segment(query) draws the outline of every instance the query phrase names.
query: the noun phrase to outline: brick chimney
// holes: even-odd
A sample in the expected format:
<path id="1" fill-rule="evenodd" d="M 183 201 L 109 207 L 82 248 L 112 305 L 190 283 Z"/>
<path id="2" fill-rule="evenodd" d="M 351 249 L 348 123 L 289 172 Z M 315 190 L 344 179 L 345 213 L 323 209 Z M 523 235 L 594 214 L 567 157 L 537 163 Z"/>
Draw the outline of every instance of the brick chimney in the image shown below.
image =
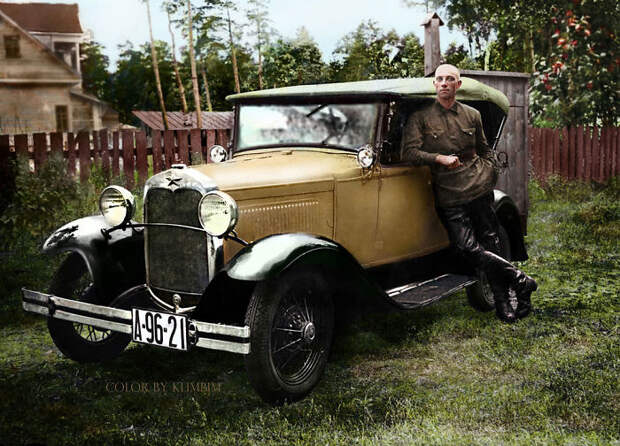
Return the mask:
<path id="1" fill-rule="evenodd" d="M 445 25 L 436 12 L 433 13 L 429 13 L 421 25 L 425 27 L 424 48 L 424 71 L 426 76 L 434 72 L 436 68 L 440 65 L 441 60 L 439 27 Z"/>

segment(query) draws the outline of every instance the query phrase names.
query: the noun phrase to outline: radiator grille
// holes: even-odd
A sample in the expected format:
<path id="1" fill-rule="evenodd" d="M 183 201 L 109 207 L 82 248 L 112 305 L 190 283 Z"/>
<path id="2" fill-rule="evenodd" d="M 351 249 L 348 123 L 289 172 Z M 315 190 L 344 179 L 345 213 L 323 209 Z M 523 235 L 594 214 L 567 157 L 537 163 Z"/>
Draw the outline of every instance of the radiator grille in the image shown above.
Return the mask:
<path id="1" fill-rule="evenodd" d="M 149 285 L 154 288 L 189 293 L 202 293 L 208 284 L 208 269 L 207 254 L 208 240 L 205 233 L 188 229 L 165 226 L 161 227 L 146 227 L 147 266 Z M 145 217 L 146 223 L 163 223 L 176 224 L 201 228 L 198 217 L 198 204 L 202 196 L 200 192 L 190 189 L 178 189 L 174 191 L 162 188 L 154 188 L 149 190 L 146 198 Z"/>

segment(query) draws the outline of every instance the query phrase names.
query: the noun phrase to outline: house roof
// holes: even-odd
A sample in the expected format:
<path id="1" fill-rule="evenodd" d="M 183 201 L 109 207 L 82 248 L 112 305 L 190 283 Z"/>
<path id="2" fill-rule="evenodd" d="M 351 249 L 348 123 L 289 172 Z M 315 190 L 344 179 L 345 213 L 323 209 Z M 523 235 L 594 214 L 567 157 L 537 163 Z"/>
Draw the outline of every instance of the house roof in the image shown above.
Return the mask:
<path id="1" fill-rule="evenodd" d="M 216 130 L 223 129 L 232 129 L 234 116 L 232 112 L 201 112 L 202 122 L 202 129 Z M 178 112 L 168 112 L 166 113 L 170 130 L 185 130 L 197 128 L 196 116 L 195 112 L 188 113 Z M 157 111 L 133 111 L 131 112 L 147 126 L 153 129 L 160 130 L 164 130 L 164 126 L 161 112 Z"/>
<path id="2" fill-rule="evenodd" d="M 79 19 L 78 4 L 25 3 L 0 3 L 0 10 L 15 21 L 22 28 L 30 32 L 42 32 L 73 33 L 82 34 L 83 32 Z"/>
<path id="3" fill-rule="evenodd" d="M 303 85 L 262 90 L 231 95 L 225 99 L 235 102 L 256 101 L 262 102 L 277 101 L 293 102 L 297 100 L 307 101 L 334 98 L 358 98 L 362 100 L 374 98 L 436 98 L 436 92 L 431 78 L 402 78 L 398 79 L 389 79 L 334 83 L 315 85 Z M 462 85 L 457 91 L 457 100 L 472 101 L 487 101 L 495 104 L 507 114 L 510 106 L 507 98 L 502 92 L 471 78 L 461 77 Z"/>

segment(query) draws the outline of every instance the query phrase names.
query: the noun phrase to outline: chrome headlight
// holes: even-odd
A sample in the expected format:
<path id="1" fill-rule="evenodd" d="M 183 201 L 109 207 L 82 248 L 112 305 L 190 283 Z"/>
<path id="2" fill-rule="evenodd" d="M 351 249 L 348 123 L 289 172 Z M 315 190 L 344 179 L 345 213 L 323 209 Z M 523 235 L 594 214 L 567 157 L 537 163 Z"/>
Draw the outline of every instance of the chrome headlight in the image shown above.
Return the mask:
<path id="1" fill-rule="evenodd" d="M 238 215 L 238 208 L 236 203 L 232 197 L 225 193 L 220 191 L 213 191 L 206 194 L 201 200 L 199 204 L 199 219 L 202 226 L 209 235 L 217 237 L 223 236 L 232 230 L 236 226 Z"/>
<path id="2" fill-rule="evenodd" d="M 115 227 L 127 223 L 133 217 L 135 209 L 135 199 L 131 192 L 120 186 L 107 186 L 102 192 L 99 199 L 99 208 L 106 222 L 111 226 Z"/>

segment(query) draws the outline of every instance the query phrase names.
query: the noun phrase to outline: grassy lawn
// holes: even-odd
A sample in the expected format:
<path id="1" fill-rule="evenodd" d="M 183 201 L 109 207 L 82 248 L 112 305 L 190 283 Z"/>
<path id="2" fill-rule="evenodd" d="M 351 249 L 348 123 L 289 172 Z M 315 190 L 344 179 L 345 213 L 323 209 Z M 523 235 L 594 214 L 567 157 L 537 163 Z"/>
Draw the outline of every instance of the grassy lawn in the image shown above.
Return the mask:
<path id="1" fill-rule="evenodd" d="M 532 182 L 528 243 L 530 260 L 520 265 L 538 280 L 540 287 L 533 297 L 535 314 L 513 325 L 501 324 L 492 313 L 479 313 L 468 306 L 464 293 L 411 313 L 375 316 L 343 331 L 337 339 L 323 380 L 311 395 L 299 403 L 274 408 L 263 403 L 248 384 L 242 356 L 209 351 L 182 353 L 134 345 L 110 363 L 83 365 L 64 359 L 52 343 L 44 319 L 21 312 L 18 287 L 24 285 L 42 288 L 55 264 L 27 251 L 14 254 L 0 269 L 4 281 L 0 306 L 0 444 L 42 443 L 50 444 L 365 444 L 490 444 L 617 444 L 620 439 L 619 397 L 620 229 L 619 190 L 617 181 L 602 189 L 556 182 L 542 188 Z"/>

